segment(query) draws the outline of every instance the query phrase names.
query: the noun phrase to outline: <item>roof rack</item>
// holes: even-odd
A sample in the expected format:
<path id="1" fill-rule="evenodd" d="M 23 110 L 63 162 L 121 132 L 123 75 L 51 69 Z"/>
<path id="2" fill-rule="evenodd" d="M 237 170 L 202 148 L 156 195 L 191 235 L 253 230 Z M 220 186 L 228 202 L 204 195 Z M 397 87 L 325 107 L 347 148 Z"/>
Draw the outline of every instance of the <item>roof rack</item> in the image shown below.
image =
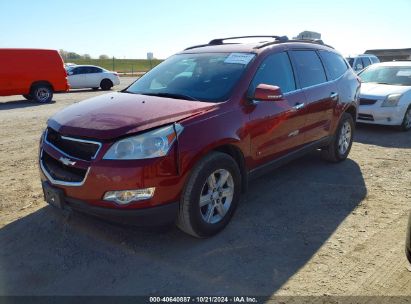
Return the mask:
<path id="1" fill-rule="evenodd" d="M 234 37 L 220 38 L 211 40 L 208 44 L 197 45 L 186 48 L 185 50 L 189 50 L 195 48 L 210 46 L 227 44 L 231 44 L 229 43 L 224 43 L 224 41 L 229 40 L 243 39 L 252 38 L 268 38 L 275 39 L 275 42 L 285 42 L 289 40 L 287 36 L 269 36 L 261 35 L 258 35 L 254 36 L 242 36 Z"/>
<path id="2" fill-rule="evenodd" d="M 228 44 L 235 44 L 233 43 L 224 43 L 224 41 L 229 40 L 241 39 L 254 38 L 270 38 L 275 40 L 271 41 L 264 42 L 254 47 L 254 49 L 260 49 L 273 44 L 284 43 L 313 43 L 326 46 L 332 48 L 332 46 L 326 44 L 320 39 L 297 39 L 289 40 L 287 36 L 267 36 L 261 35 L 263 36 L 243 36 L 223 38 L 213 39 L 207 44 L 198 45 L 189 47 L 184 50 L 188 50 L 202 47 Z"/>
<path id="3" fill-rule="evenodd" d="M 284 41 L 279 41 L 269 42 L 256 46 L 255 49 L 259 49 L 270 45 L 282 42 L 287 42 L 292 43 L 296 42 L 297 43 L 313 43 L 323 45 L 328 47 L 333 48 L 332 46 L 326 44 L 320 39 L 294 39 L 290 40 Z"/>
<path id="4" fill-rule="evenodd" d="M 286 36 L 267 36 L 262 35 L 258 36 L 244 36 L 232 37 L 224 38 L 214 39 L 209 42 L 209 45 L 219 45 L 224 44 L 224 41 L 227 40 L 243 39 L 252 38 L 271 38 L 277 40 L 275 41 L 279 41 L 283 42 L 288 41 L 288 37 Z"/>

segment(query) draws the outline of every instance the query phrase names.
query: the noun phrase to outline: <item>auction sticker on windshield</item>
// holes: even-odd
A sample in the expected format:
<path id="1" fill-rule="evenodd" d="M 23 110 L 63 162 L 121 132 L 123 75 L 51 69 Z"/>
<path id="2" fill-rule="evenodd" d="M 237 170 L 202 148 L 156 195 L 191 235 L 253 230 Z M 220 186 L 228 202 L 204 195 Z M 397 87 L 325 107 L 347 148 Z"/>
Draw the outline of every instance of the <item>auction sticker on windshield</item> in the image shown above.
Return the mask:
<path id="1" fill-rule="evenodd" d="M 224 63 L 228 63 L 239 64 L 247 65 L 254 57 L 255 56 L 254 54 L 238 53 L 232 53 L 225 59 Z"/>

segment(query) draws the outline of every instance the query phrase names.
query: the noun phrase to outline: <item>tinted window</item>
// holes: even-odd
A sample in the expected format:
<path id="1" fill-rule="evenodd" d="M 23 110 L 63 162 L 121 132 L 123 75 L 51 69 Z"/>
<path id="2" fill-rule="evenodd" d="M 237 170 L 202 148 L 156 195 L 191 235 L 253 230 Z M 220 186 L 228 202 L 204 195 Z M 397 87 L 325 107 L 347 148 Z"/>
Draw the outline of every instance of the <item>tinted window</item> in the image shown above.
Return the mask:
<path id="1" fill-rule="evenodd" d="M 292 57 L 296 65 L 298 76 L 302 88 L 311 86 L 323 83 L 327 81 L 324 69 L 319 57 L 315 51 L 291 51 Z"/>
<path id="2" fill-rule="evenodd" d="M 370 65 L 371 63 L 370 59 L 367 57 L 363 57 L 362 60 L 363 58 L 364 68 Z"/>
<path id="3" fill-rule="evenodd" d="M 361 59 L 360 57 L 356 59 L 355 63 L 354 70 L 358 71 L 363 69 L 364 67 L 364 63 L 363 65 L 362 57 Z"/>
<path id="4" fill-rule="evenodd" d="M 291 65 L 288 55 L 285 53 L 277 53 L 279 54 L 274 54 L 265 59 L 258 69 L 251 84 L 250 89 L 252 93 L 259 84 L 265 84 L 279 86 L 283 93 L 289 92 L 295 90 L 296 88 L 293 71 Z"/>
<path id="5" fill-rule="evenodd" d="M 88 73 L 101 73 L 102 71 L 102 69 L 95 67 L 88 67 Z"/>
<path id="6" fill-rule="evenodd" d="M 346 63 L 344 59 L 339 55 L 335 53 L 326 51 L 320 51 L 320 54 L 322 58 L 328 74 L 330 79 L 333 80 L 338 78 L 343 75 L 348 68 Z"/>

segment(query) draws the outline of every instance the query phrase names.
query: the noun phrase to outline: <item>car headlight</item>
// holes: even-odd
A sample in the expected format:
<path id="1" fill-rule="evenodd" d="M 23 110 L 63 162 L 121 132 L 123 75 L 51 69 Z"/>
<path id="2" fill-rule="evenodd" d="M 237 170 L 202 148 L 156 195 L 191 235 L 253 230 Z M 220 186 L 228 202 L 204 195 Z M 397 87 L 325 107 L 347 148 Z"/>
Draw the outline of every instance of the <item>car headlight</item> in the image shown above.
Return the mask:
<path id="1" fill-rule="evenodd" d="M 403 94 L 391 94 L 386 97 L 386 98 L 383 102 L 381 106 L 382 107 L 393 107 L 397 106 L 400 99 L 402 95 Z"/>
<path id="2" fill-rule="evenodd" d="M 139 135 L 122 139 L 114 143 L 102 158 L 108 160 L 131 160 L 155 158 L 165 156 L 169 151 L 172 145 L 184 128 L 179 123 L 156 129 Z"/>

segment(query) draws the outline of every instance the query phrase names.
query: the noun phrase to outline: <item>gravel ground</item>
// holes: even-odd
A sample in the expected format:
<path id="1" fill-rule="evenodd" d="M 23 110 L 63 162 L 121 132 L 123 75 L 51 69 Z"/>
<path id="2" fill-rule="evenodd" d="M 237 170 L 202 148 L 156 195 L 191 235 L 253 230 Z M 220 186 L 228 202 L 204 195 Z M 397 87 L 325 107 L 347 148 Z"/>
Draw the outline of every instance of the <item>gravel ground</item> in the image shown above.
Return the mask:
<path id="1" fill-rule="evenodd" d="M 79 214 L 63 214 L 46 205 L 43 200 L 37 165 L 38 140 L 49 116 L 67 105 L 105 92 L 84 90 L 55 95 L 53 104 L 39 105 L 28 102 L 17 96 L 0 98 L 0 295 L 206 295 L 317 296 L 411 296 L 411 273 L 404 255 L 405 228 L 411 200 L 411 132 L 403 133 L 392 128 L 373 126 L 358 126 L 355 141 L 349 159 L 339 164 L 330 164 L 322 161 L 316 151 L 252 182 L 230 225 L 220 234 L 208 240 L 193 239 L 175 228 L 151 230 L 117 226 Z M 122 78 L 122 87 L 131 82 L 133 78 Z"/>

